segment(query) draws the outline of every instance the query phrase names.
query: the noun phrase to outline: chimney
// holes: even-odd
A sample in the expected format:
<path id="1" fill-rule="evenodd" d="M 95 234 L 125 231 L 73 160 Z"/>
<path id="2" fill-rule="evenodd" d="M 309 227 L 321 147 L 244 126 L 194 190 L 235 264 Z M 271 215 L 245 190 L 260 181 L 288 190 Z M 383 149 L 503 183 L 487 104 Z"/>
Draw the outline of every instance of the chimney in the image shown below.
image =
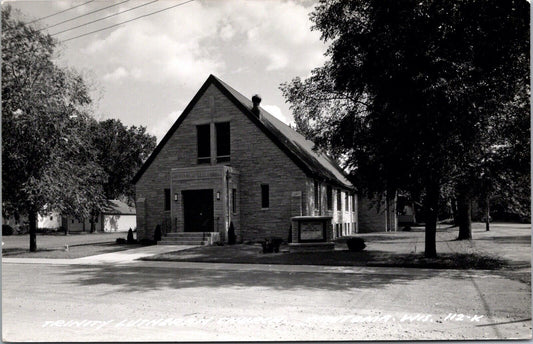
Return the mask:
<path id="1" fill-rule="evenodd" d="M 251 110 L 254 114 L 255 115 L 259 118 L 260 114 L 260 110 L 259 107 L 261 100 L 261 99 L 260 95 L 256 94 L 257 95 L 252 96 L 252 100 L 253 106 Z"/>

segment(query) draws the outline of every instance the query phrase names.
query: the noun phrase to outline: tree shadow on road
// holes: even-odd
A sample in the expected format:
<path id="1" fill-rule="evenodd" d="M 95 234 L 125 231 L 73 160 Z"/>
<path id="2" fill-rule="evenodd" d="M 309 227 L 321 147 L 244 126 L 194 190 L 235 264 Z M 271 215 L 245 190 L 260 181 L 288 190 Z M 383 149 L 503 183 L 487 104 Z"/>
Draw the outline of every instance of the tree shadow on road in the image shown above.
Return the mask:
<path id="1" fill-rule="evenodd" d="M 117 286 L 116 293 L 142 292 L 165 289 L 208 288 L 240 288 L 261 287 L 276 290 L 316 290 L 339 291 L 385 288 L 390 285 L 405 285 L 408 289 L 410 282 L 437 277 L 458 278 L 463 279 L 463 272 L 440 270 L 430 270 L 418 271 L 395 273 L 389 269 L 387 273 L 326 273 L 271 271 L 250 271 L 201 269 L 169 267 L 114 266 L 102 265 L 84 266 L 76 265 L 68 265 L 62 273 L 78 277 L 71 280 L 74 286 Z"/>

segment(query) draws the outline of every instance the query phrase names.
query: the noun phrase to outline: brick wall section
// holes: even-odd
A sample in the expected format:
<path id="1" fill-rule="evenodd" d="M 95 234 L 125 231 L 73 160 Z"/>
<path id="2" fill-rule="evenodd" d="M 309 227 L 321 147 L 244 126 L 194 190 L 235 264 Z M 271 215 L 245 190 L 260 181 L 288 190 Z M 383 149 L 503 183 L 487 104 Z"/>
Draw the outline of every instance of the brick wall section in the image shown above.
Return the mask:
<path id="1" fill-rule="evenodd" d="M 379 208 L 379 210 L 373 199 L 372 201 L 365 197 L 361 197 L 359 204 L 359 232 L 363 233 L 374 232 L 382 232 L 387 231 L 387 211 L 385 202 L 382 202 Z M 390 226 L 390 231 L 397 231 L 396 202 L 397 201 L 393 200 L 390 203 L 389 216 L 391 225 Z"/>
<path id="2" fill-rule="evenodd" d="M 240 215 L 240 231 L 242 240 L 257 240 L 273 234 L 287 239 L 290 224 L 291 208 L 291 192 L 302 191 L 302 201 L 309 197 L 306 185 L 308 178 L 302 170 L 229 100 L 212 84 L 199 100 L 174 134 L 167 142 L 136 184 L 136 198 L 145 198 L 146 224 L 144 228 L 139 228 L 139 237 L 153 237 L 153 232 L 157 224 L 161 224 L 168 212 L 164 212 L 164 188 L 170 188 L 170 178 L 171 168 L 197 167 L 196 125 L 209 123 L 230 121 L 231 145 L 231 161 L 219 165 L 230 165 L 238 171 L 240 177 L 238 190 Z M 261 184 L 269 184 L 270 194 L 270 209 L 261 210 Z M 301 211 L 306 215 L 307 205 L 304 200 Z"/>

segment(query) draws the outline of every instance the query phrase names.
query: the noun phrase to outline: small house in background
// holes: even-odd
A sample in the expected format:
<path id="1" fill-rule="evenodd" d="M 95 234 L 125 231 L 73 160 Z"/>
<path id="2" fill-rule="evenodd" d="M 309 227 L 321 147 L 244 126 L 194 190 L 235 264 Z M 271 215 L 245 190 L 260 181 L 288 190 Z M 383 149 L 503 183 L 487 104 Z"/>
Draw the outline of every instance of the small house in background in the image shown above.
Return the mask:
<path id="1" fill-rule="evenodd" d="M 108 206 L 95 218 L 95 230 L 101 232 L 125 232 L 136 227 L 136 212 L 135 207 L 131 207 L 123 201 L 117 200 L 110 200 Z M 90 220 L 87 219 L 83 221 L 71 216 L 67 216 L 62 218 L 62 227 L 68 229 L 69 232 L 90 231 L 91 227 Z"/>

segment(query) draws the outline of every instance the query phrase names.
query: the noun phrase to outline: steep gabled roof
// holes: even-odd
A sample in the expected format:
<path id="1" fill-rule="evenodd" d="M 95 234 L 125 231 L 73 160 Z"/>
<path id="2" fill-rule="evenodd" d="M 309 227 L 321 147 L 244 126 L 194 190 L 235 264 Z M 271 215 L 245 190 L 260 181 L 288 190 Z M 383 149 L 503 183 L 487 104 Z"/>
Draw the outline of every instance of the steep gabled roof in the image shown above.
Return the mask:
<path id="1" fill-rule="evenodd" d="M 200 98 L 211 84 L 214 85 L 255 124 L 281 149 L 307 174 L 315 178 L 326 180 L 335 185 L 345 188 L 354 189 L 353 185 L 350 183 L 342 169 L 330 158 L 326 155 L 313 150 L 314 144 L 266 111 L 260 107 L 260 118 L 253 114 L 251 110 L 253 105 L 250 99 L 249 99 L 213 75 L 209 77 L 183 112 L 158 145 L 133 179 L 134 184 L 138 181 L 144 172 L 150 165 L 160 151 L 189 113 Z"/>

